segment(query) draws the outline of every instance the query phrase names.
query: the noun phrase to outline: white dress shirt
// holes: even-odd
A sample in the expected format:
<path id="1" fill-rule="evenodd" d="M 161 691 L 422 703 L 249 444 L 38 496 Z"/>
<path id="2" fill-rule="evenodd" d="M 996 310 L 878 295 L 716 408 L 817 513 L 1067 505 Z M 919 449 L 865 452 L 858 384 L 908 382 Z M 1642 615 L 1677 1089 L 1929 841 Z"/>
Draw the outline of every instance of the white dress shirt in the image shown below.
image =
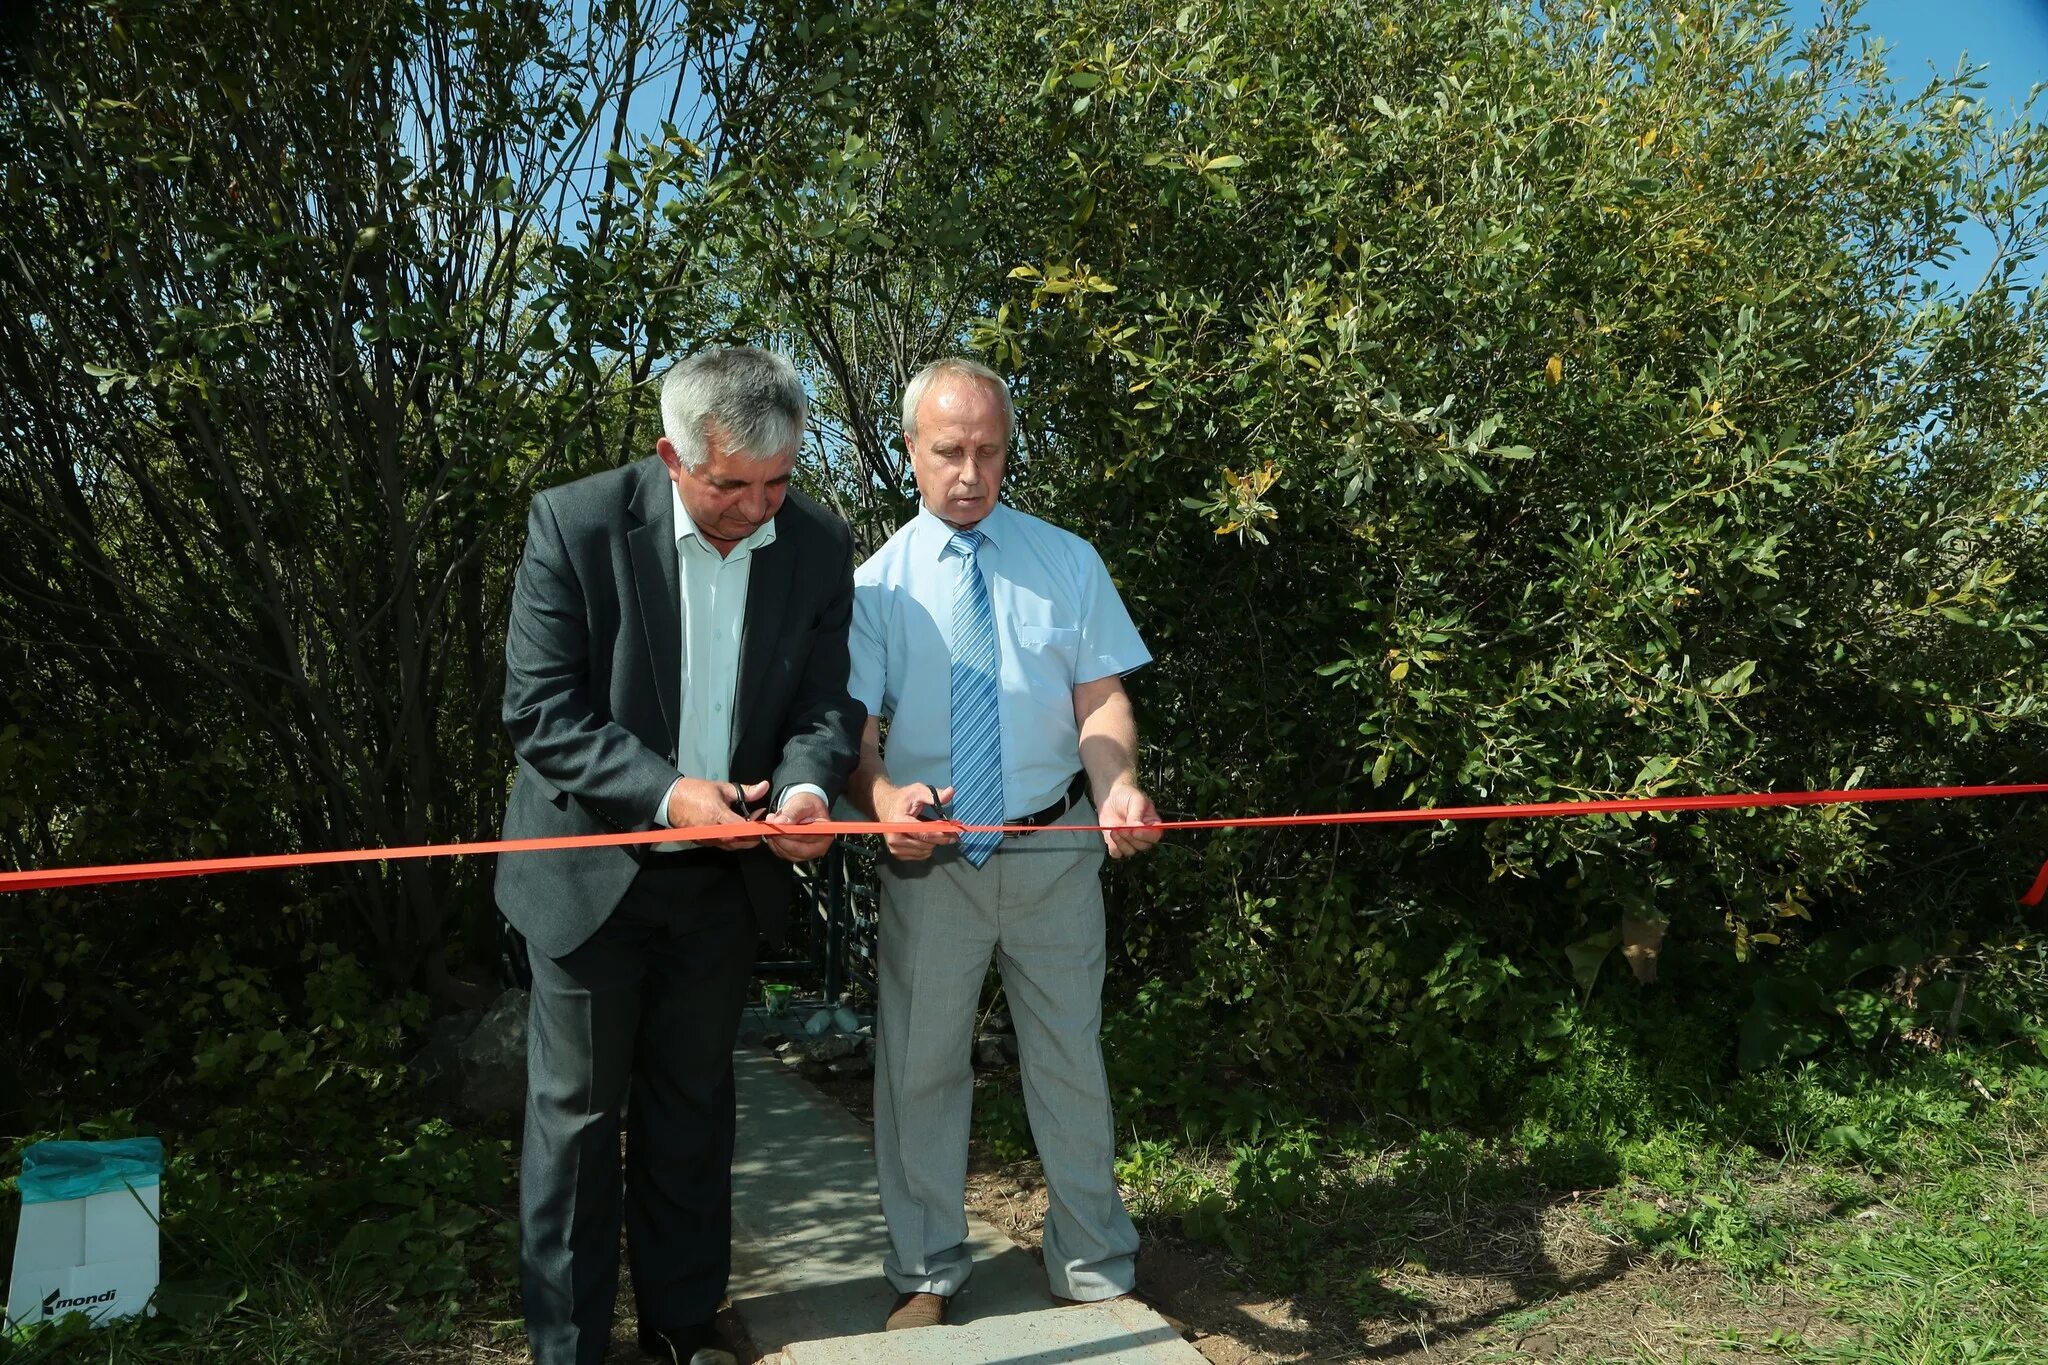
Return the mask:
<path id="1" fill-rule="evenodd" d="M 673 524 L 677 529 L 676 545 L 682 646 L 680 664 L 681 692 L 676 760 L 680 776 L 723 782 L 730 781 L 731 728 L 740 664 L 740 653 L 753 552 L 776 541 L 775 523 L 772 518 L 724 556 L 703 538 L 671 481 Z M 666 828 L 674 783 L 661 799 L 655 823 Z M 784 804 L 797 792 L 809 791 L 824 801 L 825 793 L 813 784 L 792 784 L 784 794 Z M 657 852 L 694 848 L 690 841 L 670 841 L 650 846 Z"/>

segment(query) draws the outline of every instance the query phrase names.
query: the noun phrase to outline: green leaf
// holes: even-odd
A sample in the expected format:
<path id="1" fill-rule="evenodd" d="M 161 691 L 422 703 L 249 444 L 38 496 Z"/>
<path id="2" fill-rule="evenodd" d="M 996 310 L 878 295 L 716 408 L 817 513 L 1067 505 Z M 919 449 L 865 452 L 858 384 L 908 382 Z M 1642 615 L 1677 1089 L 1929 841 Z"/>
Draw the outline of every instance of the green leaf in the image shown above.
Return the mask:
<path id="1" fill-rule="evenodd" d="M 1678 759 L 1669 755 L 1660 755 L 1649 758 L 1645 761 L 1630 784 L 1630 790 L 1654 792 L 1665 784 L 1665 780 L 1677 765 Z"/>
<path id="2" fill-rule="evenodd" d="M 1703 685 L 1702 690 L 1712 696 L 1738 696 L 1749 692 L 1749 684 L 1757 666 L 1757 660 L 1745 660 Z"/>

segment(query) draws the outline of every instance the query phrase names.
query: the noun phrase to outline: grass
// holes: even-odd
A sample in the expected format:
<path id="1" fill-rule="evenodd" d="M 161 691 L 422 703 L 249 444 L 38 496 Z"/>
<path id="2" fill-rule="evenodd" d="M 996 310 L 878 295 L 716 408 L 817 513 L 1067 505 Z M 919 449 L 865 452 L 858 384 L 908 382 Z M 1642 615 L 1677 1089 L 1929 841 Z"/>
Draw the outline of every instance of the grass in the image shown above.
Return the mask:
<path id="1" fill-rule="evenodd" d="M 1775 1358 L 1793 1365 L 2022 1365 L 2048 1359 L 2048 1168 L 2029 1125 L 1990 1113 L 1965 1130 L 1922 1134 L 1921 1158 L 1886 1170 L 1735 1146 L 1695 1153 L 1681 1166 L 1662 1140 L 1619 1158 L 1636 1168 L 1600 1191 L 1548 1189 L 1524 1152 L 1458 1133 L 1433 1132 L 1378 1146 L 1361 1129 L 1322 1144 L 1284 1130 L 1265 1144 L 1178 1146 L 1155 1139 L 1127 1144 L 1120 1172 L 1150 1232 L 1175 1231 L 1221 1246 L 1263 1287 L 1317 1305 L 1333 1335 L 1398 1362 L 1403 1335 L 1426 1323 L 1416 1360 L 1714 1363 Z M 166 1229 L 167 1280 L 160 1317 L 88 1332 L 77 1319 L 0 1350 L 8 1365 L 54 1362 L 458 1362 L 518 1357 L 521 1333 L 510 1291 L 509 1221 L 502 1207 L 450 1218 L 445 1170 L 433 1195 L 389 1188 L 389 1201 L 344 1210 L 360 1194 L 318 1179 L 250 1208 L 228 1199 L 175 1216 Z M 1586 1345 L 1538 1357 L 1516 1346 L 1534 1338 Z M 434 1132 L 443 1150 L 467 1150 L 450 1131 Z M 1803 1309 L 1787 1328 L 1785 1304 Z"/>
<path id="2" fill-rule="evenodd" d="M 1231 1164 L 1214 1152 L 1165 1162 L 1155 1150 L 1124 1170 L 1148 1175 L 1136 1208 L 1158 1230 L 1177 1212 L 1186 1232 L 1217 1241 L 1258 1278 L 1258 1291 L 1319 1303 L 1331 1341 L 1348 1341 L 1374 1359 L 1407 1360 L 1396 1347 L 1411 1340 L 1416 1360 L 1536 1360 L 1514 1344 L 1536 1336 L 1589 1343 L 1584 1354 L 1553 1357 L 1587 1362 L 1776 1359 L 1807 1365 L 1948 1365 L 1949 1361 L 2009 1365 L 2048 1360 L 2048 1168 L 2038 1147 L 1992 1148 L 1934 1141 L 1927 1162 L 1879 1176 L 1807 1157 L 1766 1159 L 1754 1151 L 1728 1150 L 1703 1160 L 1692 1174 L 1653 1185 L 1633 1176 L 1576 1200 L 1545 1189 L 1508 1155 L 1476 1144 L 1465 1149 L 1465 1175 L 1455 1179 L 1440 1156 L 1419 1162 L 1413 1149 L 1334 1154 L 1317 1196 L 1291 1214 L 1249 1212 L 1225 1196 Z"/>
<path id="3" fill-rule="evenodd" d="M 331 1171 L 252 1172 L 243 1190 L 199 1176 L 188 1156 L 167 1175 L 168 1213 L 161 1233 L 164 1275 L 154 1318 L 129 1319 L 94 1330 L 78 1315 L 32 1330 L 0 1348 L 4 1365 L 41 1365 L 45 1362 L 273 1362 L 277 1365 L 339 1365 L 343 1362 L 478 1360 L 480 1347 L 524 1336 L 510 1298 L 514 1223 L 502 1205 L 470 1205 L 450 1182 L 426 1195 L 418 1184 L 390 1183 L 371 1202 L 359 1203 L 364 1177 Z M 437 1125 L 428 1141 L 485 1143 L 485 1155 L 503 1153 L 503 1142 L 463 1137 Z M 391 1180 L 396 1164 L 387 1157 L 367 1172 Z"/>
<path id="4" fill-rule="evenodd" d="M 1862 1212 L 1868 1216 L 1829 1226 L 1811 1239 L 1794 1273 L 1836 1316 L 1856 1329 L 1854 1346 L 1796 1353 L 1801 1361 L 1859 1361 L 1879 1365 L 1931 1365 L 1935 1362 L 1971 1362 L 1975 1365 L 2016 1365 L 2048 1359 L 2048 1219 L 2043 1213 L 2044 1169 L 2038 1162 L 1993 1156 L 1979 1166 L 1949 1168 Z"/>
<path id="5" fill-rule="evenodd" d="M 1181 1234 L 1221 1249 L 1254 1277 L 1258 1295 L 1288 1295 L 1321 1325 L 1327 1358 L 1432 1361 L 1722 1361 L 1776 1359 L 1808 1365 L 2048 1362 L 2048 1076 L 2034 1049 L 1906 1048 L 1878 1061 L 1852 1054 L 1711 1084 L 1674 1066 L 1657 1072 L 1658 1048 L 1622 1045 L 1615 1030 L 1587 1027 L 1493 1132 L 1321 1120 L 1309 1113 L 1270 1112 L 1256 1141 L 1187 1140 L 1187 1115 L 1173 1116 L 1183 1136 L 1137 1128 L 1118 1171 L 1153 1236 Z M 1556 1354 L 1529 1355 L 1517 1341 L 1547 1341 Z"/>
<path id="6" fill-rule="evenodd" d="M 1591 1015 L 1488 1124 L 1426 1124 L 1356 1107 L 1319 1113 L 1295 1095 L 1246 1081 L 1196 1076 L 1203 1111 L 1129 1104 L 1118 1173 L 1150 1241 L 1204 1248 L 1260 1296 L 1288 1298 L 1309 1325 L 1284 1346 L 1391 1362 L 1788 1362 L 1792 1365 L 2010 1365 L 2048 1360 L 2048 1071 L 2034 1046 L 1841 1052 L 1795 1066 L 1730 1077 L 1691 1064 L 1710 1050 Z M 3 1365 L 84 1362 L 468 1363 L 524 1357 L 515 1297 L 509 1132 L 458 1128 L 432 1116 L 437 1103 L 405 1083 L 401 1062 L 417 1023 L 276 1035 L 252 1023 L 247 1047 L 228 1034 L 156 1124 L 169 1148 L 161 1316 L 91 1331 L 77 1318 L 0 1344 Z M 1007 1160 L 1028 1151 L 1029 1133 L 1013 1090 L 987 1085 L 977 1092 L 977 1140 Z M 118 1112 L 36 1136 L 111 1137 L 152 1127 Z M 13 1201 L 0 1185 L 0 1255 L 12 1246 Z M 1668 1027 L 1700 1033 L 1698 1022 L 1674 1014 Z"/>

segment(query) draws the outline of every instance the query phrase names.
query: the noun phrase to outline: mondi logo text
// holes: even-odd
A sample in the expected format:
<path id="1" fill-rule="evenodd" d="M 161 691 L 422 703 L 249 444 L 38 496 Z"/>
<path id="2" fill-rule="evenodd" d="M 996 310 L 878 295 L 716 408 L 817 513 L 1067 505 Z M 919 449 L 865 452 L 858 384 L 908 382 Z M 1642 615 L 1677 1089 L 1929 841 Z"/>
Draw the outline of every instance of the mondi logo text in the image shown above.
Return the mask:
<path id="1" fill-rule="evenodd" d="M 110 1303 L 117 1297 L 117 1290 L 110 1289 L 97 1295 L 81 1296 L 70 1298 L 59 1298 L 61 1291 L 53 1289 L 42 1303 L 42 1316 L 51 1317 L 64 1312 Z"/>

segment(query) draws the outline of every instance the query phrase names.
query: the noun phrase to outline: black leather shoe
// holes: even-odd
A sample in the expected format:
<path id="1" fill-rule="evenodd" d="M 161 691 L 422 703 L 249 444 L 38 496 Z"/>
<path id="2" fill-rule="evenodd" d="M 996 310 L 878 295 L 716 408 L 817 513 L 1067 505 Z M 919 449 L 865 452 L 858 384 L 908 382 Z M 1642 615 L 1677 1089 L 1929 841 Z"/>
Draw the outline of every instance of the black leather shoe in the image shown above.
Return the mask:
<path id="1" fill-rule="evenodd" d="M 708 1348 L 731 1351 L 714 1324 L 708 1322 L 679 1328 L 656 1328 L 644 1326 L 639 1327 L 637 1341 L 640 1349 L 662 1365 L 688 1365 L 696 1352 Z"/>

